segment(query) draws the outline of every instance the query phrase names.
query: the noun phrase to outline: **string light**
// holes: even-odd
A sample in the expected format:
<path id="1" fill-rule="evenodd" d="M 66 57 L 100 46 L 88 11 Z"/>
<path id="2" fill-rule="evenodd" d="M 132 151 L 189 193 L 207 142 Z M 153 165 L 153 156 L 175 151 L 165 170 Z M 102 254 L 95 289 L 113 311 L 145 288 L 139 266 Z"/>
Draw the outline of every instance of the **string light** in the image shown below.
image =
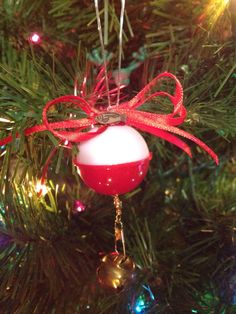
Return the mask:
<path id="1" fill-rule="evenodd" d="M 149 312 L 151 306 L 156 303 L 155 297 L 154 296 L 149 286 L 145 285 L 143 285 L 144 291 L 136 300 L 134 304 L 131 307 L 131 313 L 134 314 L 144 314 Z"/>
<path id="2" fill-rule="evenodd" d="M 4 145 L 2 146 L 0 146 L 0 150 L 2 150 L 2 152 L 0 152 L 0 157 L 4 156 L 6 153 L 6 146 Z"/>
<path id="3" fill-rule="evenodd" d="M 78 212 L 82 212 L 85 211 L 86 207 L 81 201 L 77 200 L 74 202 L 74 211 Z"/>
<path id="4" fill-rule="evenodd" d="M 45 184 L 41 184 L 40 180 L 39 182 L 38 180 L 35 187 L 35 191 L 38 193 L 42 192 L 41 193 L 42 197 L 43 196 L 47 194 L 48 190 L 47 186 Z"/>
<path id="5" fill-rule="evenodd" d="M 41 37 L 39 33 L 35 32 L 31 34 L 30 33 L 29 40 L 30 42 L 34 44 L 40 44 L 41 40 Z"/>
<path id="6" fill-rule="evenodd" d="M 4 224 L 5 221 L 4 218 L 5 211 L 1 203 L 0 205 L 0 224 Z"/>
<path id="7" fill-rule="evenodd" d="M 220 16 L 221 16 L 223 12 L 226 8 L 229 2 L 229 0 L 211 0 L 208 5 L 206 9 L 206 14 L 210 16 L 210 21 L 209 21 L 212 26 L 213 27 L 217 21 Z"/>
<path id="8" fill-rule="evenodd" d="M 5 118 L 0 118 L 0 122 L 1 122 L 14 123 L 10 120 Z"/>
<path id="9" fill-rule="evenodd" d="M 145 313 L 145 311 L 149 306 L 148 301 L 146 304 L 144 296 L 140 296 L 137 300 L 135 305 L 134 312 L 135 313 Z"/>

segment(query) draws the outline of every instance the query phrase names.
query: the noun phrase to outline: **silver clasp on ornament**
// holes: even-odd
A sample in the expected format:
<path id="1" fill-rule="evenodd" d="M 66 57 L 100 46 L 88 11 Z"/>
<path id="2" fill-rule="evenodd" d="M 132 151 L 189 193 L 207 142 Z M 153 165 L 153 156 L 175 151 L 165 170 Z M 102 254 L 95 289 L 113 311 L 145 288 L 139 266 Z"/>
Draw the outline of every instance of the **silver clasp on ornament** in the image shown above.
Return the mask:
<path id="1" fill-rule="evenodd" d="M 121 114 L 116 112 L 104 112 L 106 113 L 102 113 L 97 116 L 96 116 L 95 120 L 100 124 L 105 125 L 112 125 L 116 124 L 125 123 L 126 119 L 126 115 L 125 114 Z"/>

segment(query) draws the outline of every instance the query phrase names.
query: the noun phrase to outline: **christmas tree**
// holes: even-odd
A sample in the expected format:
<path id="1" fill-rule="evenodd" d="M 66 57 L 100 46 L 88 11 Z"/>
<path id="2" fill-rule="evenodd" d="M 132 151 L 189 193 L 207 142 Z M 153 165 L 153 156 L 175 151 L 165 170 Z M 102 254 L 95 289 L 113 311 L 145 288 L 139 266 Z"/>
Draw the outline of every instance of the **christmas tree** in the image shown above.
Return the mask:
<path id="1" fill-rule="evenodd" d="M 119 1 L 55 0 L 51 1 L 5 0 L 1 4 L 0 118 L 0 314 L 52 313 L 59 314 L 91 313 L 95 314 L 152 313 L 180 314 L 197 313 L 236 313 L 235 215 L 236 207 L 235 119 L 236 83 L 235 43 L 236 37 L 236 0 L 152 1 Z M 160 87 L 153 86 L 151 93 L 161 92 L 170 93 L 174 97 L 147 97 L 138 110 L 169 118 L 174 109 L 182 117 L 187 109 L 187 118 L 178 126 L 179 134 L 193 134 L 212 149 L 219 157 L 219 166 L 198 146 L 187 140 L 193 155 L 192 159 L 184 153 L 190 153 L 183 142 L 161 132 L 160 125 L 156 127 L 159 137 L 146 132 L 147 128 L 137 129 L 144 137 L 152 157 L 147 175 L 140 184 L 131 191 L 120 196 L 123 203 L 123 217 L 120 221 L 121 200 L 115 198 L 115 211 L 112 197 L 98 193 L 86 185 L 78 174 L 75 160 L 80 156 L 80 148 L 73 140 L 75 136 L 91 136 L 91 131 L 80 132 L 81 121 L 86 122 L 87 101 L 94 110 L 104 112 L 109 104 L 112 108 L 118 96 L 119 104 L 133 104 L 145 86 L 163 72 L 173 73 L 184 88 L 184 107 L 175 102 L 179 95 L 170 80 L 160 79 Z M 121 240 L 127 256 L 117 261 L 114 245 L 114 219 L 116 240 Z M 126 170 L 118 173 L 122 188 L 127 183 Z M 104 131 L 108 127 L 99 122 L 104 116 L 98 116 L 96 132 Z M 129 112 L 124 116 L 120 114 L 111 117 L 125 124 Z M 57 97 L 62 97 L 47 111 L 44 106 Z M 98 185 L 97 176 L 92 172 L 92 180 Z M 76 96 L 86 100 L 77 105 Z M 165 139 L 173 142 L 186 152 L 169 143 Z M 120 138 L 114 139 L 115 147 Z M 106 154 L 100 146 L 100 152 Z"/>

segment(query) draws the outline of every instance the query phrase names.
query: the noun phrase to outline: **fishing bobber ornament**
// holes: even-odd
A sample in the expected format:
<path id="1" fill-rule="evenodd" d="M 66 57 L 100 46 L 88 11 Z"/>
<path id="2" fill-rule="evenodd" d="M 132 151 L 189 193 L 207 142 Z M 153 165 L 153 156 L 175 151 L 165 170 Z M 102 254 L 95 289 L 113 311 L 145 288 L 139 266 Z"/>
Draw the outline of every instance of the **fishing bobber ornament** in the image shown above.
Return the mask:
<path id="1" fill-rule="evenodd" d="M 64 143 L 69 143 L 70 147 L 74 144 L 79 145 L 79 153 L 74 162 L 78 169 L 79 173 L 86 184 L 97 192 L 103 194 L 111 195 L 124 194 L 133 190 L 141 183 L 147 172 L 151 156 L 145 141 L 136 129 L 163 139 L 177 146 L 191 157 L 192 156 L 190 148 L 180 137 L 190 140 L 206 151 L 217 164 L 219 163 L 218 156 L 203 142 L 189 133 L 177 127 L 185 121 L 187 111 L 183 104 L 183 89 L 181 83 L 173 74 L 165 72 L 158 75 L 130 100 L 116 106 L 108 107 L 105 111 L 96 107 L 98 99 L 95 95 L 103 93 L 106 88 L 101 82 L 105 82 L 102 76 L 105 70 L 103 68 L 98 75 L 98 82 L 90 96 L 86 94 L 86 90 L 83 86 L 81 93 L 83 97 L 68 95 L 59 97 L 48 102 L 43 109 L 42 118 L 43 124 L 24 129 L 24 135 L 28 136 L 39 132 L 48 131 L 60 140 L 58 147 Z M 63 103 L 77 106 L 86 115 L 79 119 L 71 119 L 54 122 L 48 119 L 48 112 L 51 107 Z M 136 109 L 153 98 L 167 96 L 173 105 L 173 112 L 166 114 L 142 111 Z M 155 92 L 154 87 L 164 79 L 172 79 L 175 83 L 175 91 L 172 95 L 162 90 Z M 49 163 L 57 148 L 56 146 L 49 156 L 43 170 L 42 182 L 46 175 Z M 0 146 L 6 145 L 14 139 L 11 134 L 5 138 L 0 140 Z M 18 132 L 15 137 L 21 137 Z"/>
<path id="2" fill-rule="evenodd" d="M 79 152 L 75 161 L 74 161 L 78 169 L 78 172 L 85 184 L 94 190 L 98 193 L 108 195 L 124 194 L 133 190 L 140 184 L 146 175 L 151 157 L 151 154 L 143 137 L 132 127 L 124 125 L 111 125 L 113 126 L 108 126 L 106 130 L 100 134 L 90 139 L 79 144 Z M 91 132 L 96 131 L 98 128 L 94 128 Z"/>
<path id="3" fill-rule="evenodd" d="M 159 74 L 129 101 L 112 106 L 108 105 L 106 109 L 97 107 L 97 101 L 101 100 L 98 95 L 112 96 L 110 92 L 104 92 L 106 88 L 104 75 L 105 69 L 100 70 L 94 90 L 89 96 L 86 92 L 86 86 L 82 85 L 80 94 L 84 97 L 66 95 L 49 101 L 44 107 L 42 116 L 43 124 L 24 129 L 24 136 L 28 136 L 39 132 L 48 131 L 59 139 L 59 145 L 52 150 L 45 164 L 42 174 L 41 185 L 45 179 L 50 161 L 59 147 L 67 143 L 66 147 L 71 148 L 73 144 L 78 146 L 79 152 L 74 161 L 80 175 L 85 184 L 98 193 L 114 196 L 114 205 L 116 210 L 115 227 L 115 250 L 104 257 L 97 272 L 99 282 L 105 287 L 117 289 L 125 286 L 133 278 L 135 263 L 126 254 L 122 218 L 122 205 L 118 195 L 132 191 L 140 184 L 146 175 L 151 157 L 151 154 L 144 139 L 136 129 L 153 135 L 174 144 L 191 157 L 191 149 L 180 137 L 190 140 L 206 151 L 217 164 L 219 163 L 218 156 L 203 142 L 189 133 L 177 127 L 185 121 L 187 111 L 183 104 L 183 88 L 178 79 L 172 74 L 167 72 Z M 51 107 L 63 103 L 76 106 L 83 112 L 83 117 L 78 119 L 68 119 L 61 121 L 51 121 L 52 117 L 48 120 L 48 112 Z M 163 97 L 167 97 L 173 105 L 173 111 L 167 114 L 141 111 L 136 108 L 150 101 L 155 97 Z M 172 79 L 175 83 L 175 89 L 173 95 L 161 90 L 157 84 L 164 79 Z M 0 147 L 8 144 L 16 137 L 20 137 L 19 133 L 14 132 L 14 136 L 10 135 L 0 140 Z M 119 253 L 118 244 L 122 242 L 123 253 Z M 80 205 L 77 211 L 84 211 Z M 158 87 L 158 92 L 153 88 Z M 83 81 L 86 82 L 87 76 Z"/>

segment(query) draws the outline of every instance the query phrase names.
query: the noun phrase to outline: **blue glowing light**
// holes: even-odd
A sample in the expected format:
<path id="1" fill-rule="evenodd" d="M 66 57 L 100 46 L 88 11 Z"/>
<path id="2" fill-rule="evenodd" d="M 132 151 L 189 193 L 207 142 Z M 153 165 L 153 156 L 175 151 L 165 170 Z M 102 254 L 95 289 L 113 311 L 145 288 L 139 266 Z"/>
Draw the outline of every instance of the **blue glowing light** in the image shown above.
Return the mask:
<path id="1" fill-rule="evenodd" d="M 135 312 L 138 313 L 143 313 L 143 309 L 144 311 L 146 307 L 147 309 L 147 304 L 145 304 L 145 303 L 142 296 L 140 296 L 137 300 L 135 308 Z"/>
<path id="2" fill-rule="evenodd" d="M 155 298 L 149 286 L 142 285 L 144 286 L 142 287 L 148 291 L 150 296 L 152 300 L 155 300 Z"/>
<path id="3" fill-rule="evenodd" d="M 138 297 L 130 308 L 132 314 L 146 314 L 147 312 L 153 304 L 154 303 L 156 302 L 155 298 L 149 286 L 145 285 L 142 286 L 144 290 Z"/>

